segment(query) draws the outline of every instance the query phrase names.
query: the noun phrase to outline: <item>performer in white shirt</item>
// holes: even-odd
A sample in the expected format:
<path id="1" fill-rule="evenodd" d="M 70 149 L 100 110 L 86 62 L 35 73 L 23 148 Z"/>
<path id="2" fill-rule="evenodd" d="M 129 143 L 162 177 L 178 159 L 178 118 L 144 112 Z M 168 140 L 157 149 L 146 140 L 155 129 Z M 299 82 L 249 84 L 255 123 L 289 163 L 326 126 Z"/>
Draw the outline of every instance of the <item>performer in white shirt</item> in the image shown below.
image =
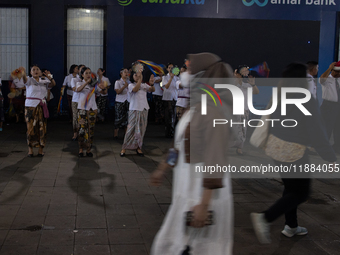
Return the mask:
<path id="1" fill-rule="evenodd" d="M 71 80 L 77 76 L 78 72 L 78 66 L 74 64 L 70 67 L 69 71 L 69 75 L 66 76 L 63 83 L 63 88 L 66 89 L 67 87 L 67 94 L 68 106 L 68 110 L 70 118 L 70 122 L 71 121 L 73 120 L 72 111 L 72 100 L 73 92 L 71 84 Z"/>
<path id="2" fill-rule="evenodd" d="M 187 108 L 189 103 L 190 93 L 189 94 L 190 89 L 181 85 L 181 81 L 179 79 L 176 83 L 176 88 L 178 91 L 178 99 L 176 105 L 176 126 L 179 121 Z M 180 74 L 181 74 L 187 71 L 187 69 L 186 65 L 184 65 L 181 67 Z"/>
<path id="3" fill-rule="evenodd" d="M 78 105 L 78 122 L 79 128 L 78 132 L 79 138 L 78 137 L 79 149 L 79 157 L 83 157 L 83 149 L 86 149 L 86 156 L 93 157 L 93 153 L 91 151 L 93 141 L 94 133 L 94 129 L 96 120 L 97 110 L 97 105 L 95 99 L 95 91 L 100 88 L 101 89 L 106 89 L 102 82 L 96 87 L 91 78 L 91 69 L 88 67 L 83 67 L 81 73 L 82 81 L 76 84 L 76 90 L 79 94 Z"/>
<path id="4" fill-rule="evenodd" d="M 136 150 L 138 156 L 144 156 L 142 151 L 143 139 L 146 131 L 148 114 L 149 106 L 147 100 L 147 92 L 152 92 L 155 90 L 153 86 L 154 82 L 154 75 L 149 71 L 145 72 L 144 84 L 143 81 L 143 77 L 142 72 L 136 72 L 132 71 L 131 76 L 131 82 L 128 87 L 128 91 L 130 98 L 129 113 L 128 118 L 128 124 L 120 156 L 123 157 L 125 156 L 126 149 L 132 150 Z"/>
<path id="5" fill-rule="evenodd" d="M 24 67 L 19 67 L 18 69 L 14 70 L 11 74 L 13 80 L 11 84 L 11 91 L 14 92 L 13 89 L 15 90 L 15 95 L 11 93 L 11 94 L 15 96 L 11 98 L 11 102 L 12 102 L 16 117 L 16 122 L 19 122 L 21 116 L 24 116 L 25 99 L 26 93 L 26 89 L 24 81 L 22 77 L 26 71 Z"/>
<path id="6" fill-rule="evenodd" d="M 73 130 L 73 134 L 72 141 L 76 141 L 78 138 L 78 106 L 79 94 L 76 90 L 76 86 L 77 82 L 81 82 L 82 80 L 80 77 L 81 71 L 83 67 L 85 67 L 86 66 L 82 64 L 78 66 L 78 72 L 77 76 L 71 79 L 71 87 L 73 91 L 72 102 L 72 112 L 73 120 L 72 118 Z"/>
<path id="7" fill-rule="evenodd" d="M 44 149 L 46 142 L 46 135 L 47 119 L 49 116 L 46 100 L 46 97 L 48 89 L 56 85 L 54 79 L 50 77 L 51 72 L 45 71 L 44 73 L 47 79 L 43 79 L 39 77 L 40 69 L 36 64 L 31 67 L 31 72 L 32 77 L 28 77 L 24 73 L 23 79 L 25 83 L 26 89 L 25 112 L 25 118 L 27 125 L 27 131 L 28 153 L 28 157 L 33 157 L 33 147 L 39 147 L 38 157 L 43 157 L 44 155 L 43 149 Z"/>
<path id="8" fill-rule="evenodd" d="M 163 96 L 163 88 L 161 88 L 160 84 L 162 81 L 163 74 L 159 74 L 159 76 L 156 76 L 155 79 L 154 85 L 155 91 L 151 94 L 153 95 L 153 99 L 155 110 L 155 122 L 156 124 L 160 124 L 164 122 L 164 107 L 162 98 Z"/>
<path id="9" fill-rule="evenodd" d="M 115 127 L 114 134 L 114 139 L 118 139 L 118 135 L 119 129 L 123 129 L 126 131 L 128 120 L 129 103 L 128 98 L 128 85 L 131 83 L 129 79 L 129 72 L 127 68 L 121 68 L 120 73 L 121 79 L 116 81 L 115 84 L 116 99 L 115 100 L 115 118 L 114 129 Z"/>
<path id="10" fill-rule="evenodd" d="M 255 78 L 250 75 L 249 74 L 249 67 L 246 65 L 241 65 L 235 70 L 234 75 L 237 79 L 236 80 L 236 86 L 240 88 L 242 91 L 244 95 L 244 100 L 245 114 L 243 115 L 238 115 L 237 118 L 238 118 L 237 122 L 241 122 L 245 121 L 247 123 L 249 119 L 248 97 L 248 93 L 247 92 L 248 88 L 253 87 L 253 94 L 259 94 L 259 90 L 257 86 L 255 84 Z M 237 125 L 237 129 L 236 140 L 232 146 L 232 147 L 236 147 L 236 153 L 241 156 L 243 155 L 243 149 L 244 143 L 246 139 L 247 126 L 239 125 Z"/>
<path id="11" fill-rule="evenodd" d="M 98 80 L 99 83 L 103 82 L 108 86 L 103 90 L 99 88 L 96 93 L 96 100 L 98 108 L 98 111 L 97 118 L 104 122 L 105 118 L 105 114 L 108 96 L 108 89 L 110 88 L 111 84 L 108 78 L 104 76 L 105 71 L 102 67 L 97 70 Z"/>
<path id="12" fill-rule="evenodd" d="M 319 81 L 322 86 L 322 96 L 323 100 L 322 104 L 320 108 L 322 117 L 323 117 L 329 140 L 333 132 L 334 139 L 334 143 L 333 147 L 336 151 L 340 151 L 340 89 L 340 61 L 330 64 L 329 68 L 321 75 Z"/>
<path id="13" fill-rule="evenodd" d="M 175 109 L 177 98 L 177 94 L 176 83 L 179 79 L 178 77 L 171 72 L 174 66 L 172 63 L 168 63 L 167 68 L 168 74 L 162 78 L 163 92 L 164 111 L 165 123 L 165 133 L 166 137 L 173 137 L 174 133 L 175 121 Z"/>
<path id="14" fill-rule="evenodd" d="M 316 77 L 318 73 L 318 62 L 314 61 L 308 61 L 307 64 L 307 73 L 308 89 L 311 93 L 312 96 L 316 99 L 317 99 L 317 85 L 316 81 L 314 77 Z"/>

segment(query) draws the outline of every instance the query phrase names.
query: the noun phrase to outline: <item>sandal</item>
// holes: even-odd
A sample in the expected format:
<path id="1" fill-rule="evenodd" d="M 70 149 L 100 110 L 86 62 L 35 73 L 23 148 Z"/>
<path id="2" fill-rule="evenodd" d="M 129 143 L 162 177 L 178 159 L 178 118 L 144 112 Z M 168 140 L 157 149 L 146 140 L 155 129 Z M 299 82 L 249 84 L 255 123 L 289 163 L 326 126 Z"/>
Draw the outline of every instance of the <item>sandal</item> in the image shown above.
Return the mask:
<path id="1" fill-rule="evenodd" d="M 39 157 L 43 157 L 44 155 L 44 153 L 42 154 L 39 153 L 37 156 Z"/>
<path id="2" fill-rule="evenodd" d="M 33 156 L 33 154 L 28 154 L 27 157 L 32 158 Z"/>
<path id="3" fill-rule="evenodd" d="M 86 156 L 89 157 L 93 157 L 93 153 L 91 152 L 86 152 Z"/>
<path id="4" fill-rule="evenodd" d="M 78 156 L 79 158 L 84 156 L 83 153 L 83 152 L 79 153 Z"/>
<path id="5" fill-rule="evenodd" d="M 138 152 L 138 149 L 136 149 L 136 151 L 137 155 L 143 157 L 144 155 L 144 153 L 142 153 Z"/>

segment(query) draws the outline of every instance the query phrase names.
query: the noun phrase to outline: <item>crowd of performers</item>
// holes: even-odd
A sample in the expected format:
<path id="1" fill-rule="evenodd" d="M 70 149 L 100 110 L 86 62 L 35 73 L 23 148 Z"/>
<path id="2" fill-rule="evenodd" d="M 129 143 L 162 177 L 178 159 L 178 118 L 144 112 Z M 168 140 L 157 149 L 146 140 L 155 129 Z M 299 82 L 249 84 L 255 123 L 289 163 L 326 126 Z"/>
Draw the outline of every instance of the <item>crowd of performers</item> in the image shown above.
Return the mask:
<path id="1" fill-rule="evenodd" d="M 116 94 L 115 103 L 114 139 L 118 139 L 118 134 L 120 129 L 125 131 L 124 141 L 120 155 L 125 156 L 126 150 L 135 150 L 138 155 L 143 156 L 142 146 L 147 124 L 149 106 L 146 93 L 152 93 L 152 100 L 154 104 L 155 123 L 164 125 L 165 137 L 173 137 L 176 124 L 180 119 L 189 103 L 189 89 L 181 86 L 180 74 L 187 73 L 186 62 L 179 68 L 171 63 L 161 67 L 153 63 L 138 60 L 131 68 L 122 68 L 119 73 L 120 79 L 115 82 L 114 89 Z M 88 66 L 82 65 L 71 65 L 62 85 L 61 99 L 64 93 L 67 95 L 69 115 L 73 126 L 72 140 L 79 142 L 79 157 L 83 157 L 85 152 L 86 156 L 93 157 L 91 150 L 93 141 L 95 124 L 104 120 L 105 113 L 108 100 L 108 90 L 111 85 L 110 80 L 105 75 L 105 70 L 100 67 L 95 75 Z M 33 147 L 39 147 L 38 156 L 44 156 L 43 148 L 46 142 L 46 121 L 48 117 L 47 103 L 53 98 L 51 88 L 56 85 L 52 74 L 46 69 L 40 69 L 37 65 L 33 65 L 29 71 L 30 77 L 26 73 L 25 68 L 21 67 L 12 72 L 12 89 L 8 96 L 11 101 L 11 106 L 18 122 L 22 114 L 27 124 L 27 136 L 29 149 L 28 156 L 33 157 Z M 253 87 L 253 94 L 258 94 L 259 90 L 255 83 L 255 79 L 250 74 L 249 66 L 241 65 L 234 72 L 235 83 L 243 92 L 247 98 L 247 87 Z M 236 131 L 235 139 L 230 147 L 235 147 L 237 155 L 243 155 L 243 148 L 246 137 L 247 128 L 239 124 Z M 0 132 L 4 121 L 3 100 L 0 86 Z M 317 62 L 309 62 L 308 66 L 311 77 L 316 74 Z M 249 119 L 248 106 L 245 102 L 245 114 L 238 116 L 240 123 Z M 309 88 L 315 98 L 316 96 L 316 85 L 314 77 Z"/>

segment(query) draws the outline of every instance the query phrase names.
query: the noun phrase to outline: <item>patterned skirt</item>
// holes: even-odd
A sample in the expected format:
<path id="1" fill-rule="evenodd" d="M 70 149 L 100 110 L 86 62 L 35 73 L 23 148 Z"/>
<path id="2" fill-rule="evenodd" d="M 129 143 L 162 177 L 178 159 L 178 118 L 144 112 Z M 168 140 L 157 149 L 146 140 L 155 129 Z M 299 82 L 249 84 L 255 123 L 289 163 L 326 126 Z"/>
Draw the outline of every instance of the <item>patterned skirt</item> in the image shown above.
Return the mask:
<path id="1" fill-rule="evenodd" d="M 73 132 L 76 133 L 78 132 L 78 102 L 72 102 L 72 111 L 73 117 L 72 121 L 73 127 Z"/>
<path id="2" fill-rule="evenodd" d="M 94 110 L 87 110 L 89 111 L 83 110 L 79 110 L 78 113 L 78 140 L 79 148 L 90 150 L 92 146 L 94 134 L 94 129 L 96 121 L 97 110 L 93 111 Z"/>
<path id="3" fill-rule="evenodd" d="M 44 116 L 43 109 L 39 104 L 37 107 L 25 107 L 25 120 L 27 124 L 27 138 L 28 146 L 31 147 L 44 147 L 46 143 L 46 138 L 47 120 Z"/>
<path id="4" fill-rule="evenodd" d="M 121 129 L 125 128 L 128 124 L 128 117 L 129 107 L 129 103 L 127 100 L 124 102 L 115 102 L 115 119 L 114 128 L 117 129 Z"/>
<path id="5" fill-rule="evenodd" d="M 98 115 L 101 115 L 104 119 L 106 107 L 108 96 L 98 96 L 96 99 L 96 101 L 98 109 Z"/>
<path id="6" fill-rule="evenodd" d="M 134 150 L 138 148 L 142 149 L 143 141 L 147 125 L 148 111 L 149 110 L 144 109 L 143 111 L 131 110 L 129 111 L 128 116 L 129 114 L 127 130 L 124 138 L 124 142 L 122 148 L 123 149 L 127 149 Z"/>

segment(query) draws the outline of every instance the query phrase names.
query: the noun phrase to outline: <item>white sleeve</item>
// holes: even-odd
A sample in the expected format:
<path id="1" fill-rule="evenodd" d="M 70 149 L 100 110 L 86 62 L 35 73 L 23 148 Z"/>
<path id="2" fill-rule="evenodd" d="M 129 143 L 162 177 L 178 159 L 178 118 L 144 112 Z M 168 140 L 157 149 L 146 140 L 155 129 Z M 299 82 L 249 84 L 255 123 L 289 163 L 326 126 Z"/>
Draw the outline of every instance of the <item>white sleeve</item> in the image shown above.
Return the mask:
<path id="1" fill-rule="evenodd" d="M 134 83 L 130 83 L 128 86 L 128 91 L 131 93 L 135 93 L 132 91 L 135 86 Z"/>
<path id="2" fill-rule="evenodd" d="M 119 81 L 118 79 L 115 83 L 115 85 L 114 89 L 117 90 L 115 89 L 120 89 L 119 85 Z"/>
<path id="3" fill-rule="evenodd" d="M 180 86 L 181 82 L 179 79 L 177 82 L 176 80 L 176 89 L 179 90 L 180 89 L 179 84 Z"/>
<path id="4" fill-rule="evenodd" d="M 63 83 L 63 86 L 66 86 L 67 84 L 68 76 L 66 76 Z"/>
<path id="5" fill-rule="evenodd" d="M 76 78 L 72 78 L 71 81 L 71 86 L 72 88 L 76 87 Z"/>

